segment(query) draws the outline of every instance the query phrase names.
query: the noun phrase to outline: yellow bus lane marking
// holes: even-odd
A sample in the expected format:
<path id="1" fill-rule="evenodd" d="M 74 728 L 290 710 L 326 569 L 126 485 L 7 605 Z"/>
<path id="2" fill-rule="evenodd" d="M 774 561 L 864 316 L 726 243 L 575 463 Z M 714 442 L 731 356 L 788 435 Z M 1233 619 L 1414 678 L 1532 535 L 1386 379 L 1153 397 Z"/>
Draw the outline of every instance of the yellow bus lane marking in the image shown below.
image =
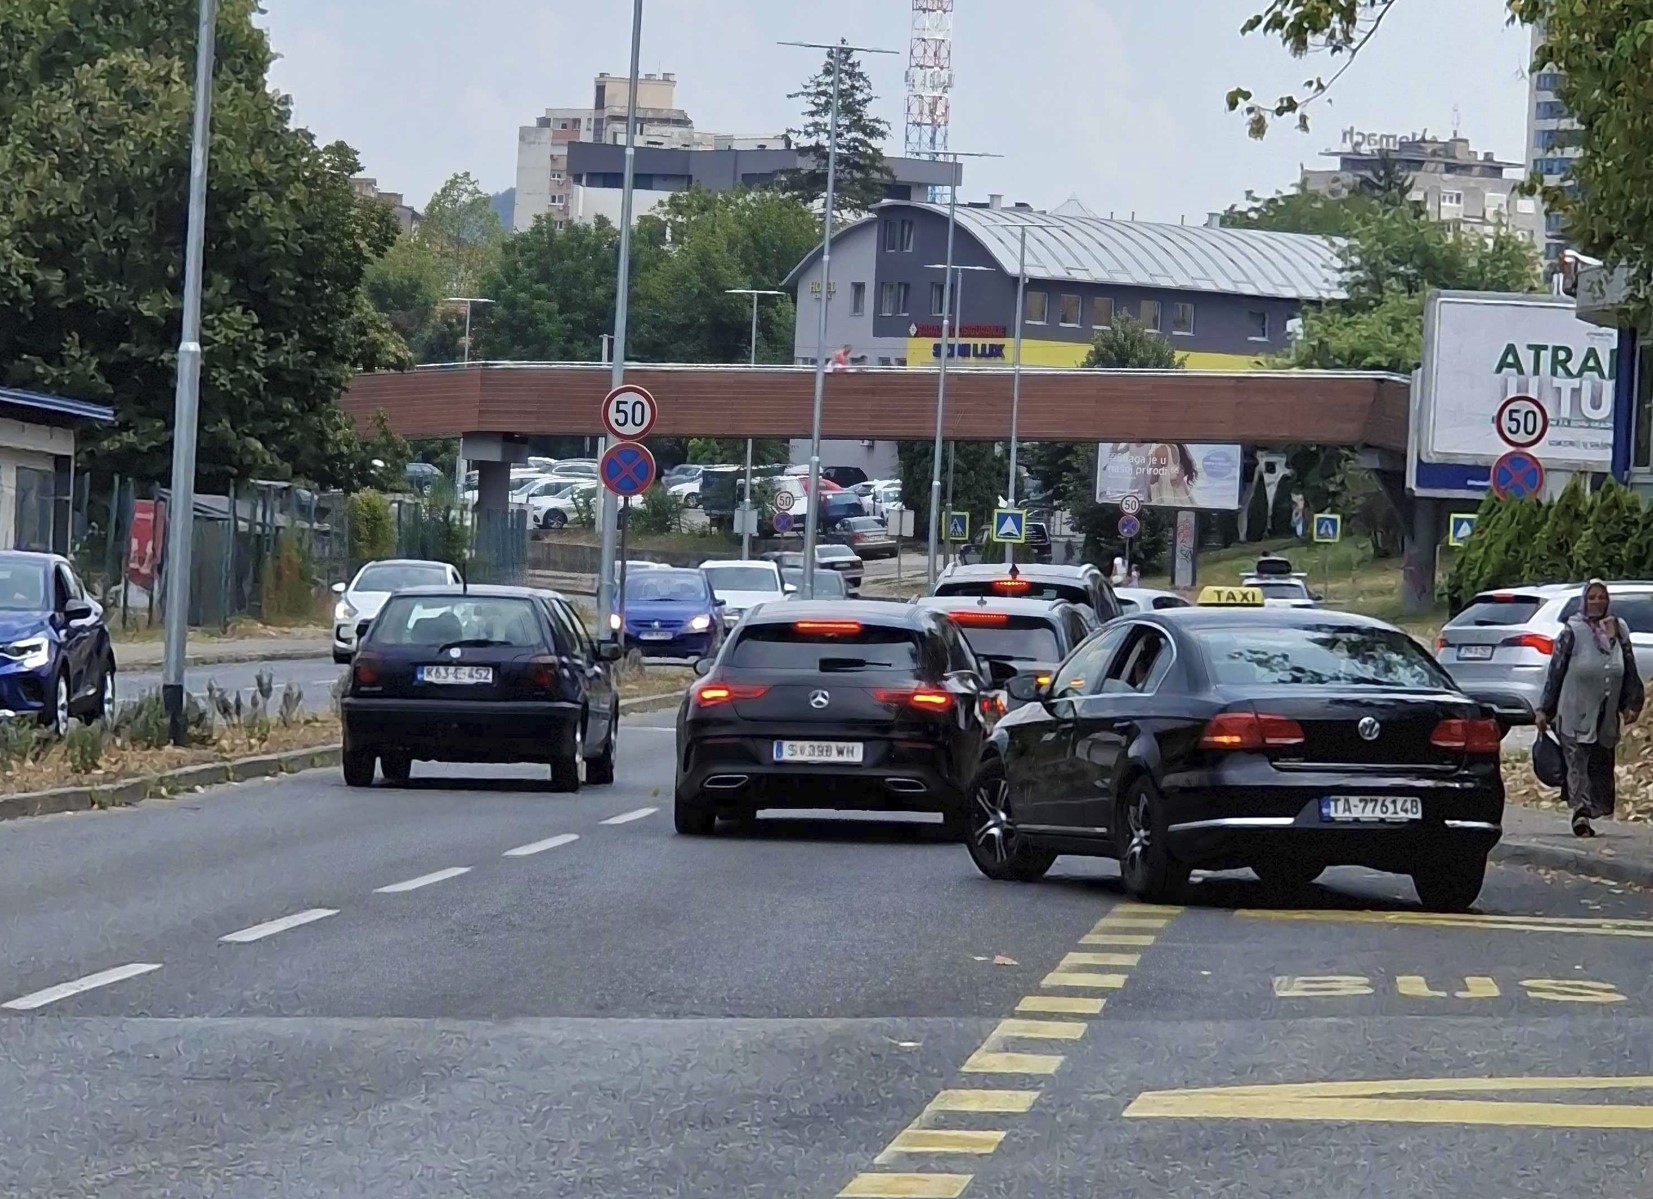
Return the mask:
<path id="1" fill-rule="evenodd" d="M 1402 975 L 1395 978 L 1397 990 L 1402 996 L 1410 998 L 1445 998 L 1449 996 L 1459 999 L 1484 999 L 1500 997 L 1501 992 L 1495 980 L 1484 976 L 1466 976 L 1463 980 L 1465 989 L 1453 992 L 1439 991 L 1432 988 L 1424 976 Z"/>
<path id="2" fill-rule="evenodd" d="M 967 1059 L 962 1068 L 966 1072 L 1047 1075 L 1054 1074 L 1064 1060 L 1063 1055 L 1019 1053 L 989 1050 L 984 1048 L 976 1051 Z"/>
<path id="3" fill-rule="evenodd" d="M 963 1194 L 973 1176 L 968 1174 L 901 1173 L 867 1173 L 856 1176 L 839 1194 L 840 1199 L 956 1199 Z"/>
<path id="4" fill-rule="evenodd" d="M 1653 1105 L 1570 1103 L 1526 1100 L 1439 1098 L 1451 1094 L 1518 1094 L 1532 1092 L 1624 1091 L 1653 1088 L 1653 1076 L 1621 1077 L 1428 1079 L 1277 1084 L 1143 1092 L 1122 1113 L 1128 1118 L 1181 1118 L 1356 1122 L 1653 1130 Z"/>
<path id="5" fill-rule="evenodd" d="M 1019 1001 L 1016 1008 L 1017 1012 L 1070 1014 L 1075 1015 L 1101 1015 L 1106 1001 L 1100 997 L 1057 995 L 1029 995 Z"/>
<path id="6" fill-rule="evenodd" d="M 1055 971 L 1045 976 L 1040 984 L 1049 987 L 1064 987 L 1118 989 L 1124 987 L 1127 975 L 1112 973 L 1104 974 L 1087 972 Z"/>
<path id="7" fill-rule="evenodd" d="M 926 1107 L 926 1112 L 970 1112 L 1024 1114 L 1030 1110 L 1042 1092 L 1034 1090 L 973 1089 L 947 1089 L 940 1092 Z"/>
<path id="8" fill-rule="evenodd" d="M 1008 1018 L 1001 1021 L 990 1036 L 989 1041 L 1012 1037 L 1066 1040 L 1076 1040 L 1081 1038 L 1087 1026 L 1083 1021 L 1054 1021 Z"/>
<path id="9" fill-rule="evenodd" d="M 1140 963 L 1140 953 L 1118 953 L 1074 952 L 1066 954 L 1059 965 L 1059 969 L 1068 969 L 1074 967 L 1134 967 Z"/>
<path id="10" fill-rule="evenodd" d="M 1286 922 L 1309 922 L 1431 927 L 1491 931 L 1525 932 L 1653 939 L 1653 920 L 1601 918 L 1522 916 L 1438 913 L 1415 911 L 1378 912 L 1366 911 L 1239 909 L 1234 914 L 1237 918 Z"/>
<path id="11" fill-rule="evenodd" d="M 1081 944 L 1109 946 L 1145 948 L 1154 944 L 1155 936 L 1142 934 L 1110 934 L 1106 932 L 1099 933 L 1094 931 L 1081 939 Z"/>
<path id="12" fill-rule="evenodd" d="M 915 1152 L 989 1154 L 995 1151 L 1006 1135 L 1004 1131 L 947 1129 L 923 1129 L 910 1127 L 897 1135 L 877 1160 L 881 1163 L 892 1154 Z"/>

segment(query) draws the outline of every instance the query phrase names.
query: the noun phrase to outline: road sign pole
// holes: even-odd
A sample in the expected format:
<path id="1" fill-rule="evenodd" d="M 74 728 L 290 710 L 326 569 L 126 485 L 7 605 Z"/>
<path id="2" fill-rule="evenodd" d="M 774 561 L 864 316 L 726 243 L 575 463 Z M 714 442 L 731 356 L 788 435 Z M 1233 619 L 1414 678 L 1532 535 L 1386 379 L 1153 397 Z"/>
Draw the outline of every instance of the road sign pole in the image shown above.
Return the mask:
<path id="1" fill-rule="evenodd" d="M 613 630 L 616 639 L 623 651 L 625 644 L 626 625 L 625 620 L 625 597 L 627 573 L 627 543 L 630 517 L 631 499 L 628 495 L 622 501 L 618 525 L 619 552 L 618 571 L 618 594 L 616 604 L 616 611 L 619 617 L 618 628 Z"/>

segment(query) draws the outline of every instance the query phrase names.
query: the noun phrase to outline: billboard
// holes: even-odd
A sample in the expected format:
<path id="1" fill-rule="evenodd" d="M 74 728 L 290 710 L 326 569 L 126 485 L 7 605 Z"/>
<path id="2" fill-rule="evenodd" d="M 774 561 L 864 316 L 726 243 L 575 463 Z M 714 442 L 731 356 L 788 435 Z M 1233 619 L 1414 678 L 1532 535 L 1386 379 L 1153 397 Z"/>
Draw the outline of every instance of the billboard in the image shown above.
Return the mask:
<path id="1" fill-rule="evenodd" d="M 1617 372 L 1617 332 L 1578 320 L 1572 299 L 1553 296 L 1443 291 L 1430 293 L 1425 316 L 1418 455 L 1425 463 L 1486 465 L 1517 445 L 1531 450 L 1548 468 L 1609 471 L 1613 441 L 1614 380 Z M 1505 400 L 1518 395 L 1534 397 L 1548 419 L 1541 437 L 1529 446 L 1521 430 L 1513 441 L 1501 436 L 1496 417 Z"/>
<path id="2" fill-rule="evenodd" d="M 1146 506 L 1180 509 L 1235 510 L 1239 507 L 1242 456 L 1239 444 L 1143 443 L 1099 443 L 1097 457 L 1096 502 L 1116 505 L 1127 496 L 1134 496 Z"/>

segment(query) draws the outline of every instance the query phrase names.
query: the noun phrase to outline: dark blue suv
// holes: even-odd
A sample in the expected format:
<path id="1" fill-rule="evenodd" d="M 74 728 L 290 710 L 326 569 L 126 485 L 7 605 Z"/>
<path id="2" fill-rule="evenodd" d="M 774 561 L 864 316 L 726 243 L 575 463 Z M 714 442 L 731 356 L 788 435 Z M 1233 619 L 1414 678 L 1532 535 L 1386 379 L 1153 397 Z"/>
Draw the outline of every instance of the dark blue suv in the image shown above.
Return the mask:
<path id="1" fill-rule="evenodd" d="M 73 717 L 96 720 L 112 709 L 114 698 L 115 658 L 101 605 L 89 597 L 67 560 L 54 554 L 14 551 L 0 552 L 0 717 L 32 716 L 63 735 Z"/>

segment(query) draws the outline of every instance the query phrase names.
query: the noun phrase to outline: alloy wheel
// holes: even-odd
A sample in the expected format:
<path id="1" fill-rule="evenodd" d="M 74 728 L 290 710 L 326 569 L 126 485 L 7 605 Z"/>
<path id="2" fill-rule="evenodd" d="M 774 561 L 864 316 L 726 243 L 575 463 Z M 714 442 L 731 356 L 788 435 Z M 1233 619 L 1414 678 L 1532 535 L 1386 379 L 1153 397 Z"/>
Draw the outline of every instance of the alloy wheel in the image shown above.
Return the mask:
<path id="1" fill-rule="evenodd" d="M 584 740 L 583 729 L 576 729 L 574 736 L 574 755 L 576 775 L 580 784 L 584 785 L 587 779 L 587 764 L 584 752 Z"/>
<path id="2" fill-rule="evenodd" d="M 1126 830 L 1128 839 L 1121 867 L 1135 876 L 1141 876 L 1146 870 L 1146 861 L 1152 842 L 1150 806 L 1146 794 L 1138 794 L 1129 804 L 1126 811 Z"/>
<path id="3" fill-rule="evenodd" d="M 69 686 L 66 676 L 59 674 L 55 686 L 54 729 L 59 736 L 65 735 L 69 728 L 71 719 Z"/>
<path id="4" fill-rule="evenodd" d="M 973 794 L 971 838 L 996 863 L 1009 863 L 1015 851 L 1016 834 L 1007 810 L 1008 782 L 1002 777 L 989 777 L 981 780 Z"/>
<path id="5" fill-rule="evenodd" d="M 102 710 L 102 715 L 105 719 L 112 720 L 114 716 L 116 700 L 115 691 L 115 672 L 111 669 L 106 668 L 103 674 L 100 703 Z"/>

